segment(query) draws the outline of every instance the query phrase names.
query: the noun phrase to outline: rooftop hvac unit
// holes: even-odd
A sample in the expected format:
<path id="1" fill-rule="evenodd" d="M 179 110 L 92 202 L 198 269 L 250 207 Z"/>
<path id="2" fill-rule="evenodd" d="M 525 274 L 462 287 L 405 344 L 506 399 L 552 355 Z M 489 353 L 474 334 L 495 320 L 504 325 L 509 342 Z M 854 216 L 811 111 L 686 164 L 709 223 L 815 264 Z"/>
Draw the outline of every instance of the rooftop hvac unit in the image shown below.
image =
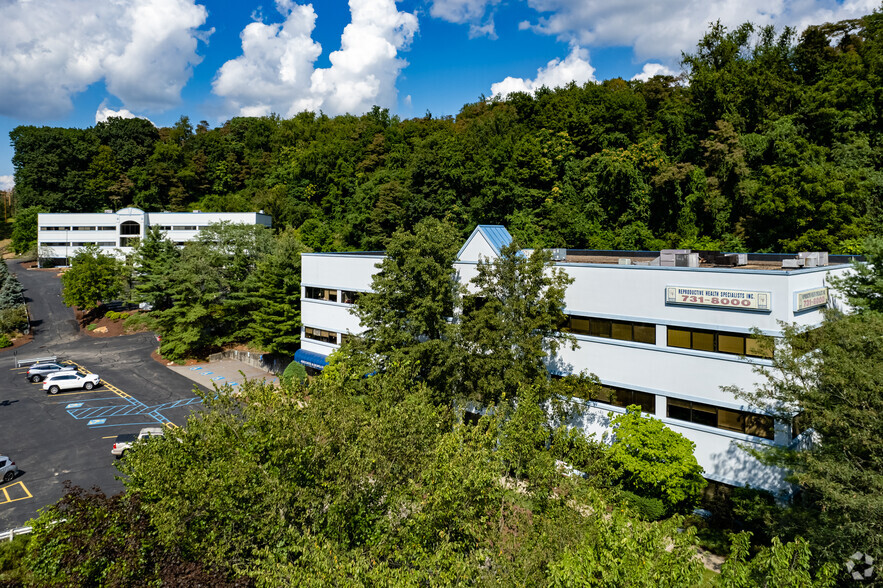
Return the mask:
<path id="1" fill-rule="evenodd" d="M 798 258 L 806 259 L 805 267 L 809 267 L 824 266 L 828 265 L 828 252 L 798 252 Z"/>
<path id="2" fill-rule="evenodd" d="M 805 259 L 799 258 L 797 259 L 786 259 L 782 260 L 782 269 L 795 269 L 800 268 L 804 266 Z"/>
<path id="3" fill-rule="evenodd" d="M 675 267 L 699 267 L 699 257 L 698 253 L 676 253 L 675 256 Z"/>
<path id="4" fill-rule="evenodd" d="M 562 248 L 551 248 L 552 258 L 553 261 L 566 261 L 566 249 Z"/>
<path id="5" fill-rule="evenodd" d="M 677 265 L 676 256 L 681 255 L 688 254 L 692 251 L 688 249 L 666 249 L 660 251 L 659 262 L 659 266 L 674 267 Z"/>
<path id="6" fill-rule="evenodd" d="M 819 254 L 816 252 L 799 252 L 798 255 L 798 259 L 804 259 L 804 267 L 817 267 L 819 264 Z"/>
<path id="7" fill-rule="evenodd" d="M 632 265 L 632 260 L 629 258 L 619 258 L 618 261 L 618 265 Z"/>

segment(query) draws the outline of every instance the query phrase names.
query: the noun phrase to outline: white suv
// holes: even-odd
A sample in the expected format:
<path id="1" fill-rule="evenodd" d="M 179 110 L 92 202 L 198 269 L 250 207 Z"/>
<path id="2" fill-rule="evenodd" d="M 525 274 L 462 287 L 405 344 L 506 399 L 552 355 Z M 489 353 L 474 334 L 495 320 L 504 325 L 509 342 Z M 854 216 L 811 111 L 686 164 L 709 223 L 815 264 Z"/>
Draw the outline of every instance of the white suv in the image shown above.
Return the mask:
<path id="1" fill-rule="evenodd" d="M 70 372 L 61 372 L 47 376 L 42 388 L 50 394 L 56 394 L 61 390 L 66 390 L 78 388 L 82 388 L 86 390 L 91 390 L 99 384 L 100 380 L 98 374 L 87 374 L 78 370 Z"/>

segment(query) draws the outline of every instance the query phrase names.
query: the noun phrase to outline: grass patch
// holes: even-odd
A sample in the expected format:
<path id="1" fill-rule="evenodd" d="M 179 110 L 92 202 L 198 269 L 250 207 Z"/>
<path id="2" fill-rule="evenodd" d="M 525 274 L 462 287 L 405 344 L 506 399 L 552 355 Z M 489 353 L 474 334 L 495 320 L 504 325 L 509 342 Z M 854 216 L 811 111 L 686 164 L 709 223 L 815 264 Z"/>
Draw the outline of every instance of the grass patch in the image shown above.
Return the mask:
<path id="1" fill-rule="evenodd" d="M 98 327 L 98 324 L 96 323 L 91 323 L 93 324 L 89 324 L 86 328 L 88 331 L 92 331 Z"/>

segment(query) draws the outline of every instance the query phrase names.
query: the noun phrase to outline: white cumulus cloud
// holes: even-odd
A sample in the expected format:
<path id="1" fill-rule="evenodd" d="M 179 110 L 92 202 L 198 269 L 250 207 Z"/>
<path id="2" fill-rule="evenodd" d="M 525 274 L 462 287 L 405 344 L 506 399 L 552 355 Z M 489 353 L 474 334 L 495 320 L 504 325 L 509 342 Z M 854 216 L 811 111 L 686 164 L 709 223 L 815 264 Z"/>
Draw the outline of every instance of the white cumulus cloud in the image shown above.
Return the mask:
<path id="1" fill-rule="evenodd" d="M 631 46 L 638 60 L 654 58 L 673 63 L 679 60 L 681 51 L 694 52 L 697 41 L 707 32 L 709 24 L 718 20 L 730 29 L 748 21 L 761 25 L 772 24 L 780 28 L 788 25 L 801 29 L 808 25 L 850 18 L 869 13 L 879 6 L 879 0 L 846 0 L 841 3 L 834 0 L 708 0 L 704 2 L 684 2 L 680 0 L 659 0 L 652 3 L 640 0 L 626 0 L 619 2 L 604 0 L 527 0 L 528 5 L 541 14 L 537 19 L 522 22 L 519 27 L 585 46 Z"/>
<path id="2" fill-rule="evenodd" d="M 149 121 L 150 120 L 146 117 L 136 115 L 129 110 L 124 108 L 118 110 L 114 110 L 108 107 L 104 101 L 97 110 L 95 116 L 95 122 L 98 123 L 107 121 L 109 117 L 128 118 L 142 118 Z"/>
<path id="3" fill-rule="evenodd" d="M 300 5 L 290 0 L 277 0 L 276 7 L 285 18 L 284 22 L 273 24 L 252 22 L 241 32 L 243 55 L 223 64 L 213 83 L 213 92 L 226 99 L 230 110 L 241 115 L 264 115 L 273 112 L 288 116 L 304 110 L 322 110 L 331 114 L 364 112 L 373 106 L 394 107 L 397 99 L 396 81 L 401 70 L 408 64 L 397 55 L 408 48 L 418 28 L 417 16 L 397 10 L 395 0 L 350 0 L 351 22 L 345 27 L 341 37 L 341 48 L 328 56 L 332 66 L 316 69 L 314 65 L 323 48 L 311 38 L 317 16 L 312 5 Z"/>
<path id="4" fill-rule="evenodd" d="M 552 89 L 565 86 L 572 82 L 582 85 L 590 81 L 595 81 L 594 73 L 595 69 L 588 61 L 588 51 L 578 46 L 573 46 L 570 53 L 564 60 L 554 59 L 548 62 L 546 66 L 538 69 L 536 77 L 532 80 L 512 77 L 507 77 L 502 81 L 491 85 L 491 95 L 505 97 L 514 92 L 526 92 L 531 93 L 544 86 Z"/>
<path id="5" fill-rule="evenodd" d="M 118 0 L 110 2 L 89 0 L 68 0 L 0 1 L 0 81 L 0 115 L 24 118 L 60 117 L 72 108 L 71 96 L 86 89 L 91 84 L 103 80 L 108 90 L 129 107 L 137 109 L 165 109 L 178 103 L 181 90 L 202 58 L 196 53 L 197 45 L 210 32 L 199 30 L 207 18 L 206 9 L 192 0 Z"/>
<path id="6" fill-rule="evenodd" d="M 10 175 L 0 175 L 0 191 L 4 191 L 11 190 L 14 186 L 14 176 Z"/>
<path id="7" fill-rule="evenodd" d="M 486 18 L 487 13 L 500 3 L 500 0 L 433 0 L 430 7 L 430 15 L 452 23 L 470 25 L 469 38 L 487 36 L 493 39 L 497 38 L 493 14 L 491 14 Z"/>
<path id="8" fill-rule="evenodd" d="M 643 67 L 642 71 L 631 78 L 633 80 L 647 81 L 651 78 L 658 75 L 673 76 L 677 75 L 675 71 L 662 64 L 656 63 L 646 63 Z"/>

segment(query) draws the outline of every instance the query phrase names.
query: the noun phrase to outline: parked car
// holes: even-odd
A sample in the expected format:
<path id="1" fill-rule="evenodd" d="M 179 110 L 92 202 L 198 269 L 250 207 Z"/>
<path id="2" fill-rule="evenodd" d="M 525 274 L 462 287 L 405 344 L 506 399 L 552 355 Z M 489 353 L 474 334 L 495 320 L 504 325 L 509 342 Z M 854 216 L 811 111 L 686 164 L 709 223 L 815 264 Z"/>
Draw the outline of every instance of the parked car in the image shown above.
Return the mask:
<path id="1" fill-rule="evenodd" d="M 164 436 L 164 430 L 159 427 L 146 427 L 141 429 L 137 435 L 132 433 L 118 435 L 112 447 L 112 454 L 119 458 L 123 456 L 128 449 L 130 449 L 137 440 L 160 436 Z"/>
<path id="2" fill-rule="evenodd" d="M 50 394 L 57 394 L 59 391 L 80 388 L 91 390 L 100 383 L 100 377 L 96 374 L 87 374 L 78 370 L 70 372 L 60 372 L 47 376 L 42 388 Z"/>
<path id="3" fill-rule="evenodd" d="M 18 469 L 14 461 L 5 456 L 0 456 L 0 474 L 4 483 L 12 481 L 18 473 Z"/>
<path id="4" fill-rule="evenodd" d="M 30 381 L 35 383 L 39 382 L 49 375 L 63 371 L 72 371 L 76 369 L 76 366 L 57 363 L 36 363 L 29 368 L 26 374 L 26 376 Z"/>

